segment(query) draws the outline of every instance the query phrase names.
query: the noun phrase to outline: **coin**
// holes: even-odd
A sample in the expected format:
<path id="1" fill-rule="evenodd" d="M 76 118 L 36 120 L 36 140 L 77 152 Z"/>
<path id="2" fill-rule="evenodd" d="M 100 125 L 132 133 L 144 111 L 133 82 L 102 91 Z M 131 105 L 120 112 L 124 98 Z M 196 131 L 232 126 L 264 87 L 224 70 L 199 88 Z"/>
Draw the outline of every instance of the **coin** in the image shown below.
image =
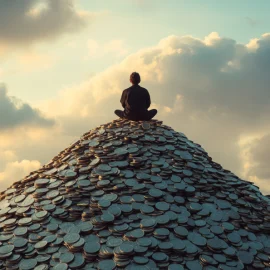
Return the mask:
<path id="1" fill-rule="evenodd" d="M 77 233 L 67 233 L 69 234 L 65 235 L 64 240 L 67 244 L 72 244 L 76 242 L 80 239 L 80 235 Z"/>
<path id="2" fill-rule="evenodd" d="M 60 263 L 56 264 L 53 268 L 55 270 L 67 270 L 68 269 L 68 265 L 64 263 Z"/>
<path id="3" fill-rule="evenodd" d="M 18 238 L 14 240 L 13 243 L 14 247 L 17 249 L 21 248 L 27 245 L 28 241 L 27 239 L 22 238 Z"/>
<path id="4" fill-rule="evenodd" d="M 95 242 L 86 242 L 84 246 L 84 251 L 87 253 L 94 253 L 98 252 L 100 248 L 100 244 Z"/>
<path id="5" fill-rule="evenodd" d="M 78 269 L 82 267 L 85 263 L 85 260 L 83 256 L 81 256 L 83 255 L 79 253 L 75 253 L 74 255 L 74 259 L 70 264 L 69 262 L 69 267 L 72 269 Z"/>
<path id="6" fill-rule="evenodd" d="M 166 261 L 168 258 L 166 254 L 162 252 L 155 252 L 154 254 L 153 252 L 152 258 L 157 262 L 159 262 Z"/>
<path id="7" fill-rule="evenodd" d="M 188 235 L 188 231 L 185 227 L 181 226 L 177 226 L 179 227 L 175 227 L 174 230 L 175 234 L 182 238 L 186 238 Z"/>
<path id="8" fill-rule="evenodd" d="M 67 264 L 71 263 L 74 259 L 74 257 L 75 257 L 73 253 L 67 252 L 66 253 L 62 253 L 60 256 L 60 258 L 59 258 L 61 263 L 67 263 Z"/>
<path id="9" fill-rule="evenodd" d="M 48 244 L 48 242 L 46 241 L 40 241 L 36 243 L 35 246 L 35 247 L 37 250 L 45 248 Z"/>
<path id="10" fill-rule="evenodd" d="M 37 266 L 33 269 L 36 270 L 46 270 L 50 268 L 45 264 L 42 264 Z"/>
<path id="11" fill-rule="evenodd" d="M 112 260 L 102 260 L 104 261 L 100 261 L 97 266 L 99 268 L 97 269 L 104 270 L 110 270 L 115 269 L 116 265 L 114 261 Z"/>
<path id="12" fill-rule="evenodd" d="M 155 205 L 156 208 L 161 211 L 165 211 L 169 210 L 170 206 L 168 203 L 164 202 L 157 202 Z"/>
<path id="13" fill-rule="evenodd" d="M 26 227 L 19 227 L 14 230 L 14 235 L 17 236 L 23 236 L 27 234 L 28 228 Z"/>
<path id="14" fill-rule="evenodd" d="M 134 249 L 132 245 L 127 243 L 122 243 L 119 247 L 119 251 L 124 254 L 129 253 L 131 253 Z"/>
<path id="15" fill-rule="evenodd" d="M 194 260 L 192 261 L 188 261 L 186 264 L 187 269 L 192 270 L 196 270 L 194 269 L 198 270 L 202 270 L 203 269 L 202 266 L 198 260 Z"/>
<path id="16" fill-rule="evenodd" d="M 184 270 L 183 266 L 179 264 L 177 264 L 173 263 L 175 264 L 170 264 L 168 268 L 168 270 Z"/>
<path id="17" fill-rule="evenodd" d="M 5 246 L 1 246 L 0 249 L 0 254 L 7 254 L 13 251 L 14 247 L 14 245 L 3 245 Z"/>
<path id="18" fill-rule="evenodd" d="M 35 267 L 37 264 L 37 260 L 35 259 L 23 259 L 20 263 L 20 269 L 25 270 L 27 270 L 35 268 Z"/>

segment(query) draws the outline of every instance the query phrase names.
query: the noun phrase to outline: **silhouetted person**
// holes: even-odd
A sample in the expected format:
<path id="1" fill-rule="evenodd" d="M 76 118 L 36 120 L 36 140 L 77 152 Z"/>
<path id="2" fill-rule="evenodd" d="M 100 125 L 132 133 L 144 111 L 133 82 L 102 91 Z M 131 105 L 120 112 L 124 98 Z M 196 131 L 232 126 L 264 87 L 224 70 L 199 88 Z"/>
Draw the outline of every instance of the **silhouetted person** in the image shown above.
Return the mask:
<path id="1" fill-rule="evenodd" d="M 157 109 L 148 110 L 151 104 L 150 96 L 148 90 L 138 85 L 141 81 L 139 73 L 133 72 L 130 76 L 130 81 L 132 84 L 132 86 L 124 90 L 121 97 L 120 101 L 125 111 L 117 110 L 116 109 L 115 114 L 121 118 L 125 118 L 130 120 L 137 121 L 143 120 L 146 121 L 151 120 L 157 113 Z"/>

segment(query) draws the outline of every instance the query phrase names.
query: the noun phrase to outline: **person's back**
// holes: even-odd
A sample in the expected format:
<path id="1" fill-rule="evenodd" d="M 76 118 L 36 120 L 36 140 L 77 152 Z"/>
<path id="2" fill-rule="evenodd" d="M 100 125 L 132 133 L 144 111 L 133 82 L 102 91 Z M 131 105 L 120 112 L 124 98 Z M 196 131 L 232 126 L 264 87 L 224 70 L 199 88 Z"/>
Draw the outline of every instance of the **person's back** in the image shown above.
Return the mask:
<path id="1" fill-rule="evenodd" d="M 139 113 L 146 112 L 149 107 L 151 102 L 150 100 L 150 96 L 147 90 L 147 89 L 144 88 L 138 85 L 132 85 L 132 86 L 126 89 L 126 93 L 123 95 L 125 98 L 123 101 L 125 104 L 125 110 L 128 114 L 129 112 L 133 113 Z M 122 101 L 122 99 L 121 102 L 123 105 Z"/>
<path id="2" fill-rule="evenodd" d="M 154 109 L 149 111 L 148 110 L 151 104 L 150 96 L 148 90 L 138 85 L 140 82 L 140 76 L 137 72 L 133 72 L 130 76 L 130 81 L 132 84 L 132 86 L 124 90 L 121 97 L 120 101 L 125 111 L 115 110 L 115 114 L 120 117 L 136 121 L 143 120 L 149 120 L 153 118 L 157 114 L 157 110 Z"/>

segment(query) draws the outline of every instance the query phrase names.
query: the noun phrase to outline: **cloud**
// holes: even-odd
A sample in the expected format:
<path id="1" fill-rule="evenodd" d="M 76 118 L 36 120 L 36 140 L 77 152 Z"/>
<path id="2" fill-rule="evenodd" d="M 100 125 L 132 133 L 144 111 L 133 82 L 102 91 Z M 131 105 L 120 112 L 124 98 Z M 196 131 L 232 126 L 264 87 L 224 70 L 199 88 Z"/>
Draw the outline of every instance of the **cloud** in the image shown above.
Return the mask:
<path id="1" fill-rule="evenodd" d="M 41 166 L 40 162 L 37 160 L 19 160 L 19 158 L 17 154 L 14 150 L 6 150 L 1 149 L 0 154 L 0 189 L 2 190 L 12 185 L 12 183 L 21 179 L 27 175 L 32 171 L 39 169 Z"/>
<path id="2" fill-rule="evenodd" d="M 11 129 L 22 126 L 46 127 L 50 127 L 54 125 L 54 120 L 44 117 L 39 110 L 32 108 L 29 104 L 25 103 L 18 99 L 14 97 L 8 96 L 7 88 L 3 85 L 0 85 L 0 130 L 2 131 Z"/>
<path id="3" fill-rule="evenodd" d="M 57 115 L 63 129 L 67 134 L 77 135 L 90 128 L 89 123 L 93 126 L 116 118 L 113 114 L 114 109 L 120 106 L 119 100 L 122 90 L 129 86 L 128 78 L 131 72 L 138 71 L 141 75 L 143 86 L 149 89 L 153 101 L 159 109 L 157 117 L 175 129 L 185 133 L 191 139 L 201 144 L 217 162 L 241 176 L 244 164 L 241 154 L 242 150 L 238 143 L 240 137 L 262 132 L 269 128 L 270 100 L 269 88 L 270 82 L 270 34 L 265 34 L 258 38 L 254 38 L 247 44 L 242 44 L 233 39 L 221 37 L 214 31 L 203 39 L 199 39 L 191 36 L 170 36 L 163 39 L 155 46 L 142 49 L 135 53 L 128 55 L 121 63 L 114 65 L 77 86 L 62 91 L 57 99 L 47 104 L 47 112 L 51 111 Z M 56 107 L 60 100 L 64 105 L 60 108 Z"/>
<path id="4" fill-rule="evenodd" d="M 23 161 L 18 161 L 8 162 L 5 167 L 3 172 L 0 171 L 0 186 L 1 190 L 2 190 L 12 185 L 12 183 L 21 179 L 27 175 L 32 171 L 34 171 L 40 168 L 41 166 L 40 162 L 36 160 L 21 160 Z"/>
<path id="5" fill-rule="evenodd" d="M 16 155 L 13 151 L 7 150 L 6 150 L 2 152 L 0 158 L 5 160 L 10 161 L 14 160 L 18 157 Z"/>
<path id="6" fill-rule="evenodd" d="M 8 132 L 0 132 L 0 189 L 1 191 L 10 186 L 14 182 L 22 179 L 32 171 L 39 169 L 42 164 L 49 163 L 50 159 L 77 139 L 73 136 L 63 134 L 57 125 L 54 125 L 51 129 L 33 128 L 28 128 L 22 127 L 11 130 Z"/>
<path id="7" fill-rule="evenodd" d="M 270 188 L 268 184 L 270 180 L 270 169 L 269 165 L 270 153 L 270 134 L 268 133 L 259 138 L 255 138 L 245 145 L 245 165 L 246 163 L 245 169 L 245 173 L 249 178 L 261 183 L 268 191 L 270 194 Z"/>
<path id="8" fill-rule="evenodd" d="M 83 28 L 90 22 L 94 20 L 98 13 L 92 13 L 77 9 L 74 4 L 74 0 L 41 0 L 37 1 L 33 0 L 22 0 L 18 1 L 14 0 L 5 0 L 0 2 L 0 44 L 8 44 L 12 46 L 17 46 L 29 44 L 39 41 L 52 40 L 66 33 L 75 33 Z"/>
<path id="9" fill-rule="evenodd" d="M 243 175 L 248 179 L 253 182 L 257 185 L 261 187 L 265 194 L 270 194 L 270 185 L 269 187 L 270 175 L 269 161 L 270 155 L 270 138 L 269 127 L 267 127 L 264 134 L 259 134 L 244 138 L 242 143 L 240 139 L 241 149 L 241 155 L 243 162 Z"/>
<path id="10" fill-rule="evenodd" d="M 219 116 L 236 123 L 241 118 L 242 127 L 252 124 L 258 125 L 260 121 L 266 120 L 263 113 L 269 112 L 269 91 L 268 87 L 270 80 L 267 75 L 270 68 L 269 60 L 270 52 L 270 35 L 265 35 L 256 42 L 258 49 L 252 53 L 246 45 L 237 44 L 235 40 L 219 37 L 215 32 L 202 40 L 187 36 L 182 37 L 172 36 L 164 39 L 155 47 L 144 49 L 127 57 L 120 63 L 93 77 L 88 81 L 73 89 L 65 90 L 61 98 L 73 96 L 77 97 L 71 106 L 89 105 L 91 101 L 96 104 L 110 95 L 119 94 L 123 88 L 127 87 L 129 74 L 134 70 L 138 70 L 142 76 L 142 83 L 148 86 L 154 98 L 155 102 L 170 107 L 174 105 L 175 97 L 180 94 L 184 97 L 186 107 L 196 108 L 195 112 L 205 112 L 215 109 Z M 92 99 L 86 100 L 85 95 Z"/>
<path id="11" fill-rule="evenodd" d="M 36 133 L 19 136 L 16 152 L 19 159 L 36 160 L 42 162 L 53 157 L 56 151 L 68 146 L 67 142 L 79 137 L 83 133 L 96 126 L 116 118 L 113 113 L 114 109 L 120 108 L 120 96 L 123 89 L 129 87 L 129 76 L 131 72 L 136 71 L 140 73 L 142 80 L 141 85 L 145 87 L 151 92 L 152 106 L 158 108 L 159 112 L 156 118 L 163 120 L 165 124 L 187 135 L 189 139 L 201 144 L 214 160 L 241 177 L 253 181 L 258 184 L 263 192 L 270 192 L 266 183 L 259 177 L 268 176 L 268 172 L 258 173 L 264 166 L 260 158 L 258 167 L 252 164 L 250 157 L 257 159 L 257 155 L 265 157 L 258 149 L 260 143 L 255 144 L 253 138 L 261 138 L 270 132 L 269 114 L 270 110 L 270 94 L 269 90 L 270 80 L 270 34 L 265 34 L 258 38 L 254 38 L 247 44 L 242 44 L 233 39 L 221 37 L 216 33 L 211 33 L 202 40 L 191 36 L 169 36 L 161 40 L 156 46 L 144 48 L 132 54 L 126 56 L 124 60 L 93 76 L 88 80 L 74 87 L 63 89 L 55 99 L 45 102 L 42 106 L 42 110 L 49 116 L 57 118 L 57 126 L 49 130 L 43 130 L 39 137 Z M 11 151 L 14 150 L 11 139 L 6 137 L 0 139 L 0 144 L 5 139 L 5 145 L 9 145 Z M 239 143 L 239 141 L 248 141 L 248 143 Z M 253 143 L 255 147 L 246 147 Z"/>

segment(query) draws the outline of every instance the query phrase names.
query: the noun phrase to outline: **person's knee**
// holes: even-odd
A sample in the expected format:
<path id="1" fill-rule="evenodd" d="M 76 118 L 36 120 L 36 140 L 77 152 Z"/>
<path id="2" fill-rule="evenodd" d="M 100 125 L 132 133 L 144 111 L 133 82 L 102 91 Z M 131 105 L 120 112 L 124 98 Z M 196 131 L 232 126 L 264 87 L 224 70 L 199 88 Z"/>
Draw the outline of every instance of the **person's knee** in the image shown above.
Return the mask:
<path id="1" fill-rule="evenodd" d="M 149 121 L 157 114 L 157 110 L 156 109 L 152 109 L 149 111 L 148 112 L 144 120 Z"/>
<path id="2" fill-rule="evenodd" d="M 123 118 L 124 116 L 124 115 L 123 111 L 119 110 L 115 110 L 115 113 L 118 117 Z"/>
<path id="3" fill-rule="evenodd" d="M 156 109 L 152 109 L 151 112 L 151 113 L 154 117 L 156 115 L 158 111 Z"/>

